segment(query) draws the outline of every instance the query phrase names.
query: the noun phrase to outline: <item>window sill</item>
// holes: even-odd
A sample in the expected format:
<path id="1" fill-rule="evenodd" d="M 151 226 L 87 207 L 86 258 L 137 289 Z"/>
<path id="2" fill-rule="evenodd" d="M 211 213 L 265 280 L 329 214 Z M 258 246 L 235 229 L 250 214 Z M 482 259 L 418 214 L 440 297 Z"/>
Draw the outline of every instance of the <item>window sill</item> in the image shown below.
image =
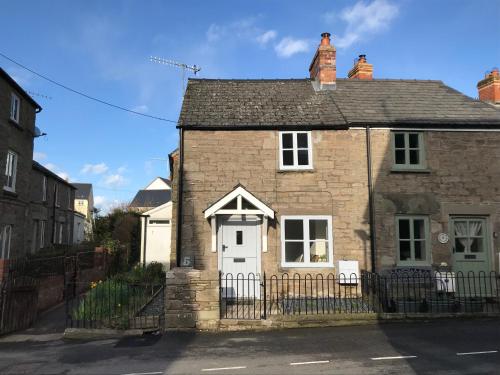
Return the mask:
<path id="1" fill-rule="evenodd" d="M 9 122 L 15 127 L 19 130 L 22 131 L 24 131 L 24 128 L 19 124 L 20 123 L 16 121 L 10 118 L 9 117 Z"/>
<path id="2" fill-rule="evenodd" d="M 425 174 L 430 174 L 431 172 L 431 170 L 427 168 L 422 168 L 418 169 L 418 168 L 413 169 L 409 168 L 405 169 L 406 168 L 392 168 L 390 171 L 391 175 L 392 173 L 397 174 L 406 173 Z"/>
<path id="3" fill-rule="evenodd" d="M 3 190 L 4 195 L 14 197 L 18 198 L 16 197 L 18 197 L 18 193 L 14 192 L 16 191 L 10 190 L 4 187 Z"/>
<path id="4" fill-rule="evenodd" d="M 302 264 L 298 263 L 296 264 L 281 264 L 281 268 L 284 269 L 308 269 L 327 268 L 334 268 L 334 265 L 330 263 L 307 264 Z"/>
<path id="5" fill-rule="evenodd" d="M 289 172 L 296 173 L 313 173 L 315 172 L 314 168 L 310 167 L 312 168 L 298 168 L 282 169 L 278 169 L 277 173 L 291 173 Z"/>

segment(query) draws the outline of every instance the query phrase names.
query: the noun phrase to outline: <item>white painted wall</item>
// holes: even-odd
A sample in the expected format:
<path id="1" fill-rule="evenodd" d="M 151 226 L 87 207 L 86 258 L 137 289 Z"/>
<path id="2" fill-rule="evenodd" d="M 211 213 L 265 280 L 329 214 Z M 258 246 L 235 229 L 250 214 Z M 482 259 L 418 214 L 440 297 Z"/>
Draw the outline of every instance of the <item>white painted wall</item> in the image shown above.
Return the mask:
<path id="1" fill-rule="evenodd" d="M 150 183 L 144 190 L 168 190 L 172 188 L 160 178 L 158 177 Z"/>
<path id="2" fill-rule="evenodd" d="M 170 269 L 171 239 L 172 202 L 167 202 L 167 203 L 144 213 L 141 219 L 141 262 L 149 263 L 154 262 L 159 262 L 165 265 L 166 269 Z"/>
<path id="3" fill-rule="evenodd" d="M 73 239 L 73 244 L 78 244 L 84 241 L 85 240 L 85 236 L 86 220 L 84 216 L 80 214 L 75 212 L 74 217 Z"/>

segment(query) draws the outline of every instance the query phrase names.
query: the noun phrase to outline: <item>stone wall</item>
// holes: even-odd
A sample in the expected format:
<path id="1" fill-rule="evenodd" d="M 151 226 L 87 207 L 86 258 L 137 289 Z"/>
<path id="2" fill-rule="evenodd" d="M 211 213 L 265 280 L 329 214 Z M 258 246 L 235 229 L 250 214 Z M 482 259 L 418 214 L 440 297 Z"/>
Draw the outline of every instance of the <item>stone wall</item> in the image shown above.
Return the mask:
<path id="1" fill-rule="evenodd" d="M 220 318 L 219 305 L 219 286 L 218 271 L 210 272 L 197 270 L 189 268 L 175 268 L 167 272 L 165 293 L 166 309 L 166 329 L 216 329 Z"/>

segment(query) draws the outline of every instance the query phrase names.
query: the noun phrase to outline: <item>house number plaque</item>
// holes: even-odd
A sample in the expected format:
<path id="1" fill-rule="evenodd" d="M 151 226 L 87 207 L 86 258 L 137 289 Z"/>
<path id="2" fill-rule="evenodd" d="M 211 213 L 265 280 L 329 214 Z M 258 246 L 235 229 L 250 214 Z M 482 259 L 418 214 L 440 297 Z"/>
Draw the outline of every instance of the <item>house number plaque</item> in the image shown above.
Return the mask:
<path id="1" fill-rule="evenodd" d="M 448 234 L 444 233 L 440 233 L 438 236 L 438 241 L 442 244 L 448 243 L 449 239 L 449 238 Z"/>

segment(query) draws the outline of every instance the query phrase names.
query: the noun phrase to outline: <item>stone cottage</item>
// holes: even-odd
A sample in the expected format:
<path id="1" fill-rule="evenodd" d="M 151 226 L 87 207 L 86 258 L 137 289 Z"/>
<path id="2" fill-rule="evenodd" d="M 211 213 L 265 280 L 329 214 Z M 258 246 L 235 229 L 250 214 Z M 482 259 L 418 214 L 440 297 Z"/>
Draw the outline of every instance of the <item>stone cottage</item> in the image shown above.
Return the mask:
<path id="1" fill-rule="evenodd" d="M 310 79 L 191 79 L 188 84 L 178 124 L 180 135 L 179 150 L 170 155 L 173 166 L 173 218 L 172 244 L 178 266 L 191 266 L 204 272 L 214 271 L 249 274 L 292 272 L 336 272 L 339 260 L 356 260 L 361 269 L 377 271 L 402 267 L 437 268 L 445 263 L 454 271 L 498 271 L 500 244 L 500 111 L 495 105 L 500 103 L 498 71 L 494 71 L 479 83 L 480 97 L 489 103 L 470 98 L 439 81 L 421 80 L 375 79 L 372 66 L 362 54 L 346 78 L 337 78 L 335 48 L 330 41 L 330 34 L 325 32 L 309 67 Z"/>

